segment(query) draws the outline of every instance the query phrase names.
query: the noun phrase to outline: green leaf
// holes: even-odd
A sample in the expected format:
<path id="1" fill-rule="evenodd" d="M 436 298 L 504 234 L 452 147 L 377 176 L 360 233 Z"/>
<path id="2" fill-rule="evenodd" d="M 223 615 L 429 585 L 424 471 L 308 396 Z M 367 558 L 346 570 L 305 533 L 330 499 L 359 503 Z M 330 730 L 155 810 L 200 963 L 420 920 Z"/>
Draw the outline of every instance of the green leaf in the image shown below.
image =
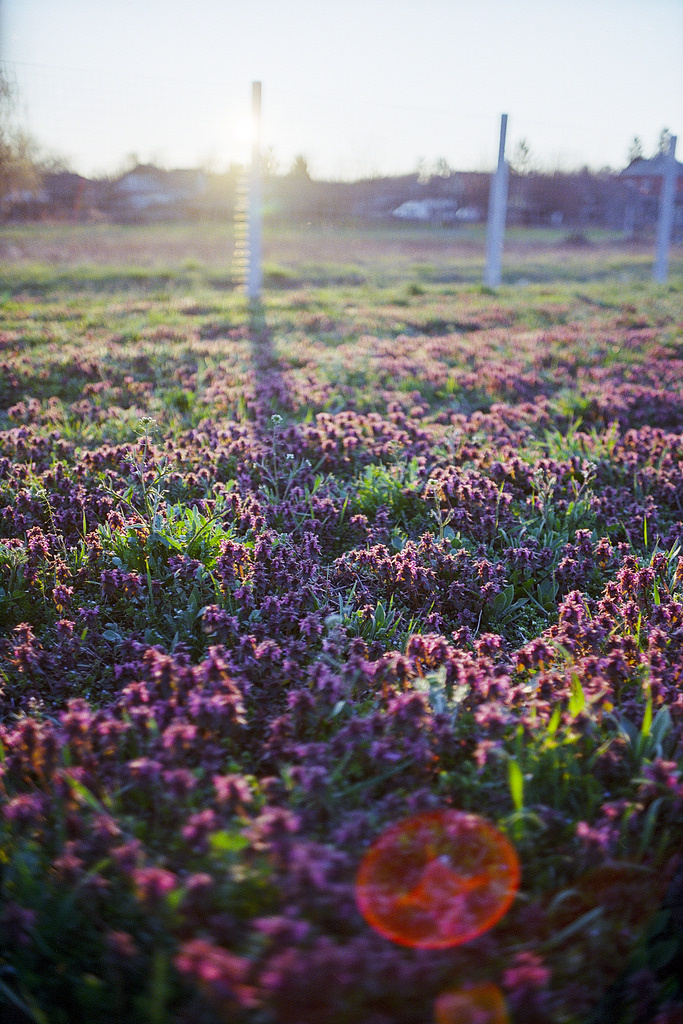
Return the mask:
<path id="1" fill-rule="evenodd" d="M 209 840 L 211 846 L 215 853 L 227 855 L 240 852 L 249 846 L 249 841 L 241 832 L 217 831 L 210 835 Z"/>
<path id="2" fill-rule="evenodd" d="M 679 940 L 676 938 L 656 942 L 647 949 L 647 964 L 653 972 L 658 972 L 670 964 L 679 951 Z"/>
<path id="3" fill-rule="evenodd" d="M 524 804 L 524 778 L 521 770 L 516 760 L 510 759 L 508 763 L 508 775 L 510 791 L 515 808 L 518 812 L 522 811 Z"/>
<path id="4" fill-rule="evenodd" d="M 650 695 L 648 699 L 646 706 L 642 724 L 641 726 L 640 735 L 643 739 L 647 738 L 650 734 L 653 719 L 652 708 L 652 699 Z"/>
<path id="5" fill-rule="evenodd" d="M 664 740 L 671 732 L 673 728 L 673 720 L 669 708 L 665 705 L 659 709 L 652 722 L 650 733 L 652 740 L 656 747 L 660 747 Z"/>
<path id="6" fill-rule="evenodd" d="M 561 709 L 558 704 L 554 709 L 547 726 L 547 732 L 549 736 L 554 736 L 559 726 L 561 719 Z"/>
<path id="7" fill-rule="evenodd" d="M 81 781 L 68 774 L 68 782 L 74 793 L 80 798 L 81 802 L 85 804 L 95 811 L 101 813 L 103 808 L 101 803 L 95 796 Z"/>
<path id="8" fill-rule="evenodd" d="M 649 807 L 645 816 L 641 829 L 638 846 L 639 855 L 643 855 L 649 848 L 655 831 L 660 810 L 664 802 L 664 797 L 658 797 Z"/>
<path id="9" fill-rule="evenodd" d="M 152 974 L 150 988 L 150 997 L 149 1014 L 150 1024 L 162 1024 L 167 1018 L 167 1006 L 170 996 L 169 971 L 169 957 L 165 950 L 158 948 L 154 951 L 152 966 Z"/>
<path id="10" fill-rule="evenodd" d="M 622 735 L 631 747 L 635 747 L 638 739 L 638 731 L 635 725 L 628 719 L 624 716 L 621 715 L 616 718 L 618 724 L 619 730 Z"/>
<path id="11" fill-rule="evenodd" d="M 20 1013 L 26 1016 L 27 1020 L 32 1020 L 38 1024 L 47 1024 L 47 1018 L 38 1007 L 33 1005 L 30 1007 L 24 1003 L 20 999 L 5 983 L 0 980 L 0 994 L 6 1002 L 11 1003 L 19 1009 Z"/>
<path id="12" fill-rule="evenodd" d="M 571 694 L 568 705 L 568 709 L 571 716 L 575 718 L 583 711 L 586 706 L 586 700 L 584 691 L 580 681 L 576 673 L 572 673 Z"/>
<path id="13" fill-rule="evenodd" d="M 510 584 L 491 599 L 488 607 L 490 615 L 496 616 L 503 616 L 510 608 L 514 599 L 514 585 Z"/>
<path id="14" fill-rule="evenodd" d="M 540 946 L 539 951 L 544 953 L 554 947 L 561 946 L 565 941 L 584 929 L 598 921 L 604 915 L 604 908 L 600 906 L 590 910 L 561 930 L 552 935 L 547 941 Z"/>

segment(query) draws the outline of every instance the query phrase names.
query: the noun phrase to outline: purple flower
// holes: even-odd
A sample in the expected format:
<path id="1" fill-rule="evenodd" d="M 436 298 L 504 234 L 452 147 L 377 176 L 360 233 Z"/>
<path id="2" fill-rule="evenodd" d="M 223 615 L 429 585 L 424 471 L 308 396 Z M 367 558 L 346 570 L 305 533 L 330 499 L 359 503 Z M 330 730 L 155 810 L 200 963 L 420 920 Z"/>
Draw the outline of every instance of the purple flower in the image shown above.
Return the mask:
<path id="1" fill-rule="evenodd" d="M 195 775 L 187 769 L 182 768 L 164 770 L 162 774 L 164 789 L 172 799 L 178 800 L 183 798 L 195 788 L 197 784 L 197 779 Z"/>
<path id="2" fill-rule="evenodd" d="M 248 782 L 244 777 L 237 774 L 229 774 L 227 775 L 213 775 L 213 782 L 216 794 L 216 799 L 219 805 L 224 806 L 228 812 L 232 813 L 243 808 L 252 802 L 251 788 Z"/>
<path id="3" fill-rule="evenodd" d="M 106 933 L 104 937 L 105 945 L 108 953 L 112 960 L 123 962 L 129 961 L 138 955 L 138 948 L 132 936 L 127 932 L 113 930 Z"/>
<path id="4" fill-rule="evenodd" d="M 66 844 L 64 853 L 53 861 L 52 869 L 57 878 L 66 885 L 72 886 L 83 876 L 84 861 L 74 853 L 75 843 L 70 841 Z"/>
<path id="5" fill-rule="evenodd" d="M 27 946 L 31 941 L 31 932 L 35 925 L 37 918 L 37 911 L 21 906 L 18 902 L 10 901 L 5 906 L 0 920 L 3 938 L 9 946 Z"/>
<path id="6" fill-rule="evenodd" d="M 152 908 L 156 907 L 164 900 L 165 896 L 177 886 L 177 876 L 166 868 L 152 867 L 134 868 L 131 873 L 137 895 L 142 903 Z"/>
<path id="7" fill-rule="evenodd" d="M 504 971 L 503 982 L 505 988 L 512 991 L 540 989 L 546 987 L 550 978 L 550 971 L 544 966 L 540 957 L 531 952 L 520 952 L 515 955 L 513 965 Z"/>
<path id="8" fill-rule="evenodd" d="M 538 955 L 528 951 L 516 953 L 512 965 L 503 972 L 503 985 L 506 990 L 511 1009 L 515 1014 L 515 1019 L 523 1019 L 531 1024 L 544 1024 L 548 1019 L 548 1008 L 547 987 L 551 974 Z"/>
<path id="9" fill-rule="evenodd" d="M 181 830 L 183 838 L 192 848 L 196 852 L 205 852 L 208 848 L 208 835 L 217 828 L 217 818 L 215 812 L 209 808 L 191 815 Z"/>
<path id="10" fill-rule="evenodd" d="M 140 840 L 135 839 L 116 847 L 111 850 L 111 856 L 113 861 L 122 873 L 132 875 L 143 856 L 143 847 Z"/>
<path id="11" fill-rule="evenodd" d="M 618 829 L 608 822 L 592 826 L 581 820 L 576 827 L 576 834 L 581 843 L 584 856 L 589 864 L 599 862 L 613 851 L 618 839 Z"/>
<path id="12" fill-rule="evenodd" d="M 182 974 L 194 979 L 209 998 L 225 1007 L 233 999 L 236 1007 L 254 1007 L 258 1005 L 255 989 L 247 983 L 251 966 L 248 960 L 214 944 L 209 939 L 197 938 L 184 943 L 174 961 L 177 970 Z"/>
<path id="13" fill-rule="evenodd" d="M 163 747 L 173 756 L 181 760 L 186 752 L 193 747 L 198 735 L 198 730 L 196 726 L 186 722 L 176 722 L 167 727 L 164 731 L 162 738 Z"/>
<path id="14" fill-rule="evenodd" d="M 2 812 L 5 819 L 15 824 L 18 828 L 23 829 L 37 826 L 44 820 L 45 806 L 45 798 L 40 794 L 35 793 L 31 794 L 21 794 L 14 797 L 3 805 Z"/>
<path id="15" fill-rule="evenodd" d="M 53 588 L 53 600 L 58 611 L 62 612 L 71 605 L 74 593 L 74 588 L 69 586 L 59 584 Z"/>

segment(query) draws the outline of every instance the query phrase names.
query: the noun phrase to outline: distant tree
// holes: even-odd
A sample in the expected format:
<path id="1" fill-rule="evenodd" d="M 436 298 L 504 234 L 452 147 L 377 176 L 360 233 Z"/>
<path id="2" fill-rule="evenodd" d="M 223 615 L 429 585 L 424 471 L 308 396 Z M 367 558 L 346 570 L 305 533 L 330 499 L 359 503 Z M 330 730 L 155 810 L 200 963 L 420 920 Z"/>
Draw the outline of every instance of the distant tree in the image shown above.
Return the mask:
<path id="1" fill-rule="evenodd" d="M 261 164 L 264 175 L 271 177 L 276 175 L 279 167 L 279 161 L 272 146 L 270 146 L 261 153 Z"/>
<path id="2" fill-rule="evenodd" d="M 417 180 L 420 184 L 428 184 L 435 179 L 440 179 L 445 182 L 454 175 L 455 171 L 444 157 L 438 157 L 432 164 L 428 164 L 424 157 L 420 157 L 417 162 L 415 173 Z"/>
<path id="3" fill-rule="evenodd" d="M 310 181 L 311 178 L 306 157 L 299 153 L 295 158 L 289 172 L 289 176 L 296 179 Z"/>
<path id="4" fill-rule="evenodd" d="M 530 147 L 526 139 L 521 139 L 516 145 L 512 156 L 511 163 L 513 170 L 520 174 L 528 174 L 531 168 L 531 156 Z"/>
<path id="5" fill-rule="evenodd" d="M 425 159 L 421 156 L 417 162 L 415 174 L 418 182 L 421 184 L 425 184 L 429 182 L 431 175 Z"/>
<path id="6" fill-rule="evenodd" d="M 439 157 L 433 165 L 432 176 L 446 179 L 452 176 L 454 172 L 452 168 L 444 157 Z"/>
<path id="7" fill-rule="evenodd" d="M 629 164 L 634 162 L 636 160 L 643 159 L 644 155 L 643 145 L 641 139 L 637 136 L 635 136 L 632 141 L 628 151 L 628 160 Z"/>
<path id="8" fill-rule="evenodd" d="M 129 173 L 141 164 L 139 152 L 131 151 L 124 156 L 119 166 L 115 168 L 111 176 L 113 180 L 115 180 Z"/>
<path id="9" fill-rule="evenodd" d="M 0 200 L 15 191 L 27 191 L 36 187 L 39 182 L 39 174 L 36 165 L 36 147 L 32 139 L 15 123 L 15 99 L 13 89 L 5 73 L 0 68 Z"/>
<path id="10" fill-rule="evenodd" d="M 62 154 L 52 152 L 39 155 L 35 160 L 36 169 L 42 174 L 53 174 L 73 172 L 73 167 L 69 159 Z"/>
<path id="11" fill-rule="evenodd" d="M 660 133 L 657 146 L 657 155 L 668 154 L 672 135 L 671 131 L 667 128 L 663 128 Z"/>

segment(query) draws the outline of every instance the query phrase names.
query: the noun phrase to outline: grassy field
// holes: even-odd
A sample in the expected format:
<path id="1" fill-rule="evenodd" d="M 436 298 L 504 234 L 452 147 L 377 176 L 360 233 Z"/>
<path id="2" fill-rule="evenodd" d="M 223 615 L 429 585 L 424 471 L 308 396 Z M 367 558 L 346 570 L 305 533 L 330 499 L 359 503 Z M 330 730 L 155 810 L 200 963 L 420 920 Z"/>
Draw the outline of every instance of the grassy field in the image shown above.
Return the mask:
<path id="1" fill-rule="evenodd" d="M 266 223 L 264 234 L 264 258 L 267 283 L 273 286 L 301 282 L 307 284 L 408 284 L 413 278 L 438 284 L 479 284 L 482 279 L 485 255 L 485 227 L 476 225 L 456 228 L 440 228 L 406 224 L 370 227 L 356 224 L 277 226 Z M 112 266 L 187 273 L 209 267 L 214 274 L 230 277 L 233 271 L 234 236 L 231 224 L 210 223 L 147 226 L 85 225 L 6 226 L 0 230 L 0 253 L 11 275 L 14 269 L 28 271 L 33 262 L 68 269 Z M 618 233 L 595 229 L 580 233 L 555 229 L 512 229 L 506 235 L 504 275 L 505 284 L 593 280 L 645 281 L 651 274 L 654 243 L 627 243 Z M 671 268 L 674 276 L 683 270 L 683 254 L 679 246 L 672 251 Z"/>
<path id="2" fill-rule="evenodd" d="M 250 306 L 235 284 L 232 232 L 223 226 L 46 226 L 0 228 L 3 277 L 0 295 L 0 1005 L 16 1024 L 497 1024 L 672 1024 L 683 1019 L 683 697 L 683 253 L 675 249 L 666 286 L 651 282 L 652 250 L 591 232 L 580 244 L 560 233 L 509 232 L 500 289 L 482 287 L 484 241 L 480 229 L 266 227 L 264 301 Z M 435 825 L 417 827 L 378 882 L 367 883 L 367 854 L 382 836 L 423 813 Z M 505 839 L 475 852 L 472 836 L 480 819 L 509 841 L 521 867 L 501 878 Z"/>

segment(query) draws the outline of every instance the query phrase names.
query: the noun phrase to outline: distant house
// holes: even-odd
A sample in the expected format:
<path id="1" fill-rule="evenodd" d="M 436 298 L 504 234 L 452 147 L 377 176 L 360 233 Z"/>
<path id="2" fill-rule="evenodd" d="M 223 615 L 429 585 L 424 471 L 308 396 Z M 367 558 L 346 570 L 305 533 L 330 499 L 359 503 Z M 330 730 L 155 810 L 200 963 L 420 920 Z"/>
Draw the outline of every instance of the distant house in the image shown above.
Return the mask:
<path id="1" fill-rule="evenodd" d="M 10 189 L 0 197 L 0 219 L 10 221 L 19 220 L 38 220 L 45 216 L 49 199 L 46 191 L 40 184 L 32 187 L 23 187 Z"/>
<path id="2" fill-rule="evenodd" d="M 666 154 L 661 153 L 651 159 L 637 158 L 630 163 L 621 173 L 621 177 L 630 183 L 641 195 L 651 197 L 659 197 L 663 186 L 664 175 L 668 158 Z M 675 160 L 677 178 L 676 185 L 677 202 L 683 199 L 683 163 Z"/>
<path id="3" fill-rule="evenodd" d="M 93 218 L 98 210 L 108 202 L 109 187 L 107 182 L 94 181 L 70 171 L 47 172 L 43 177 L 43 189 L 46 194 L 47 213 L 51 217 L 72 220 L 88 220 Z"/>
<path id="4" fill-rule="evenodd" d="M 93 181 L 71 171 L 62 170 L 43 172 L 31 188 L 13 190 L 1 198 L 0 211 L 6 219 L 33 220 L 84 221 L 96 219 L 101 208 L 108 204 L 108 182 Z"/>
<path id="5" fill-rule="evenodd" d="M 458 219 L 458 204 L 452 200 L 440 198 L 426 198 L 422 199 L 413 199 L 405 201 L 392 212 L 393 217 L 401 220 L 443 224 L 454 224 Z"/>
<path id="6" fill-rule="evenodd" d="M 207 176 L 202 170 L 188 169 L 164 170 L 151 165 L 138 165 L 112 183 L 111 194 L 111 213 L 118 220 L 147 220 L 181 218 L 194 213 L 208 190 Z"/>
<path id="7" fill-rule="evenodd" d="M 620 177 L 629 187 L 631 198 L 629 210 L 629 227 L 634 234 L 641 229 L 651 228 L 657 221 L 659 213 L 659 201 L 663 187 L 665 170 L 668 158 L 666 154 L 661 153 L 650 159 L 636 158 L 621 172 Z M 676 180 L 674 192 L 674 237 L 680 240 L 683 235 L 683 163 L 675 160 Z"/>
<path id="8" fill-rule="evenodd" d="M 573 228 L 582 230 L 592 227 L 601 227 L 621 230 L 624 223 L 625 209 L 629 200 L 628 188 L 618 175 L 606 170 L 594 172 L 585 167 L 577 171 L 534 172 L 510 174 L 507 213 L 507 224 L 530 226 L 541 226 L 559 229 Z"/>
<path id="9" fill-rule="evenodd" d="M 444 225 L 451 225 L 467 223 L 477 223 L 484 219 L 485 213 L 482 207 L 471 204 L 461 206 L 457 201 L 442 198 L 411 199 L 403 203 L 392 212 L 392 217 L 403 220 Z"/>

